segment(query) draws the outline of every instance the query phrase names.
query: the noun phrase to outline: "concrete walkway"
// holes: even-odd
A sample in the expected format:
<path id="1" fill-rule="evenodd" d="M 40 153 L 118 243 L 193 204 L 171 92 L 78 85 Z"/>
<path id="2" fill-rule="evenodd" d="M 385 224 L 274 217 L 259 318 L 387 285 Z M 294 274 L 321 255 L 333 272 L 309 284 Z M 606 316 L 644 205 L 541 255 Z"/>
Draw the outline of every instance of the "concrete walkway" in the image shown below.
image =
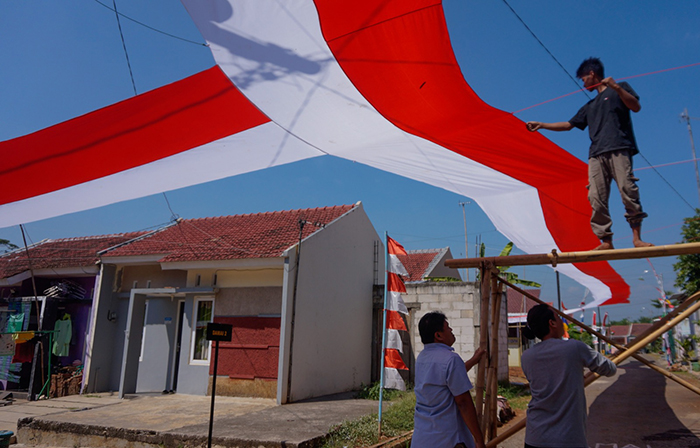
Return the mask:
<path id="1" fill-rule="evenodd" d="M 28 446 L 83 447 L 119 447 L 140 448 L 206 446 L 211 398 L 176 394 L 144 396 L 122 400 L 107 396 L 69 397 L 42 402 L 16 403 L 5 408 L 15 408 L 15 419 L 20 418 L 16 434 L 18 443 Z M 353 399 L 349 393 L 280 406 L 271 399 L 216 397 L 213 437 L 213 445 L 225 447 L 314 447 L 321 442 L 331 427 L 345 420 L 354 419 L 377 410 L 377 402 Z M 3 417 L 9 424 L 11 417 Z"/>

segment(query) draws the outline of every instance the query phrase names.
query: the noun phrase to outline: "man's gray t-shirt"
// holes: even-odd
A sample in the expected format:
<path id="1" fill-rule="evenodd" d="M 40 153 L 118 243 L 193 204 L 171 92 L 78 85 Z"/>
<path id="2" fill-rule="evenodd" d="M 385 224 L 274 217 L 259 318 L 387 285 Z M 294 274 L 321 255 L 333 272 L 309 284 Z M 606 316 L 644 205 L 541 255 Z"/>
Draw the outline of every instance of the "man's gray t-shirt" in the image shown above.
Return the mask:
<path id="1" fill-rule="evenodd" d="M 586 438 L 586 401 L 584 391 L 583 368 L 587 367 L 591 370 L 604 376 L 613 376 L 617 370 L 615 364 L 582 342 L 575 340 L 549 339 L 536 344 L 522 354 L 522 368 L 529 382 L 532 396 L 527 412 L 527 424 L 525 442 L 530 445 L 538 447 L 584 448 L 588 446 Z"/>
<path id="2" fill-rule="evenodd" d="M 620 150 L 628 150 L 630 157 L 639 152 L 632 125 L 630 110 L 623 102 L 618 93 L 611 88 L 606 88 L 587 103 L 568 121 L 571 125 L 582 130 L 588 126 L 591 143 L 589 151 L 589 158 L 608 152 Z M 627 82 L 620 82 L 619 86 L 639 100 L 638 95 Z"/>

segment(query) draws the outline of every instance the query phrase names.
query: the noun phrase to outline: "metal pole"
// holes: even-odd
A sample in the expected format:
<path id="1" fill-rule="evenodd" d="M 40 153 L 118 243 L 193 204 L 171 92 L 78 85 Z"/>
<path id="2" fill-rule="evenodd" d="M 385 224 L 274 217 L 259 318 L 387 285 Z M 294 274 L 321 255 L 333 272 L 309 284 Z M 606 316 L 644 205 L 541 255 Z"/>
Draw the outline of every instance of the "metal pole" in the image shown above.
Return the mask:
<path id="1" fill-rule="evenodd" d="M 690 122 L 691 117 L 688 114 L 687 108 L 685 108 L 680 118 L 686 121 L 690 138 L 692 155 L 694 162 L 695 168 L 696 180 L 698 189 L 699 199 L 700 197 L 700 175 L 698 167 L 698 163 L 697 161 L 692 130 Z"/>
<path id="2" fill-rule="evenodd" d="M 216 386 L 216 381 L 218 365 L 219 342 L 217 339 L 215 342 L 214 372 L 212 383 L 212 393 L 209 424 L 208 437 L 207 447 L 211 448 L 212 440 L 213 427 L 214 413 L 215 404 Z"/>

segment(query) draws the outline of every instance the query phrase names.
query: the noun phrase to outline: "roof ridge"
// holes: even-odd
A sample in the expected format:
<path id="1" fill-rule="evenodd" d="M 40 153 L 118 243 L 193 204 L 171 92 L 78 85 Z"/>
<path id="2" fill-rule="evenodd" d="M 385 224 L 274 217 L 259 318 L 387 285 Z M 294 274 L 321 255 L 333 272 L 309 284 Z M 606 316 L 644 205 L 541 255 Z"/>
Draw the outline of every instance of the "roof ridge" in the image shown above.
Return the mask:
<path id="1" fill-rule="evenodd" d="M 346 204 L 331 206 L 315 207 L 311 208 L 297 209 L 283 210 L 241 214 L 207 217 L 182 219 L 186 222 L 191 221 L 203 221 L 238 217 L 255 216 L 276 215 L 293 213 L 297 212 L 330 210 L 348 207 L 351 209 L 359 205 L 356 203 L 354 204 Z"/>

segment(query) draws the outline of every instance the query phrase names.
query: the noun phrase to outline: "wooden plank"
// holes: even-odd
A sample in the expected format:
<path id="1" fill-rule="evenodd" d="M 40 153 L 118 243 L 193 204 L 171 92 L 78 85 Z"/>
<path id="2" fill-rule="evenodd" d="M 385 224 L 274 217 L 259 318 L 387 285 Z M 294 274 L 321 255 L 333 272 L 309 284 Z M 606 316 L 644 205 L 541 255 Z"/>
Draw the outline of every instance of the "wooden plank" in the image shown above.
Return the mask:
<path id="1" fill-rule="evenodd" d="M 446 260 L 445 266 L 452 268 L 466 268 L 479 267 L 485 260 L 496 266 L 517 266 L 550 264 L 554 266 L 564 263 L 574 263 L 600 261 L 631 259 L 672 256 L 700 253 L 700 242 L 637 248 L 557 253 L 555 249 L 550 253 L 517 255 Z"/>

